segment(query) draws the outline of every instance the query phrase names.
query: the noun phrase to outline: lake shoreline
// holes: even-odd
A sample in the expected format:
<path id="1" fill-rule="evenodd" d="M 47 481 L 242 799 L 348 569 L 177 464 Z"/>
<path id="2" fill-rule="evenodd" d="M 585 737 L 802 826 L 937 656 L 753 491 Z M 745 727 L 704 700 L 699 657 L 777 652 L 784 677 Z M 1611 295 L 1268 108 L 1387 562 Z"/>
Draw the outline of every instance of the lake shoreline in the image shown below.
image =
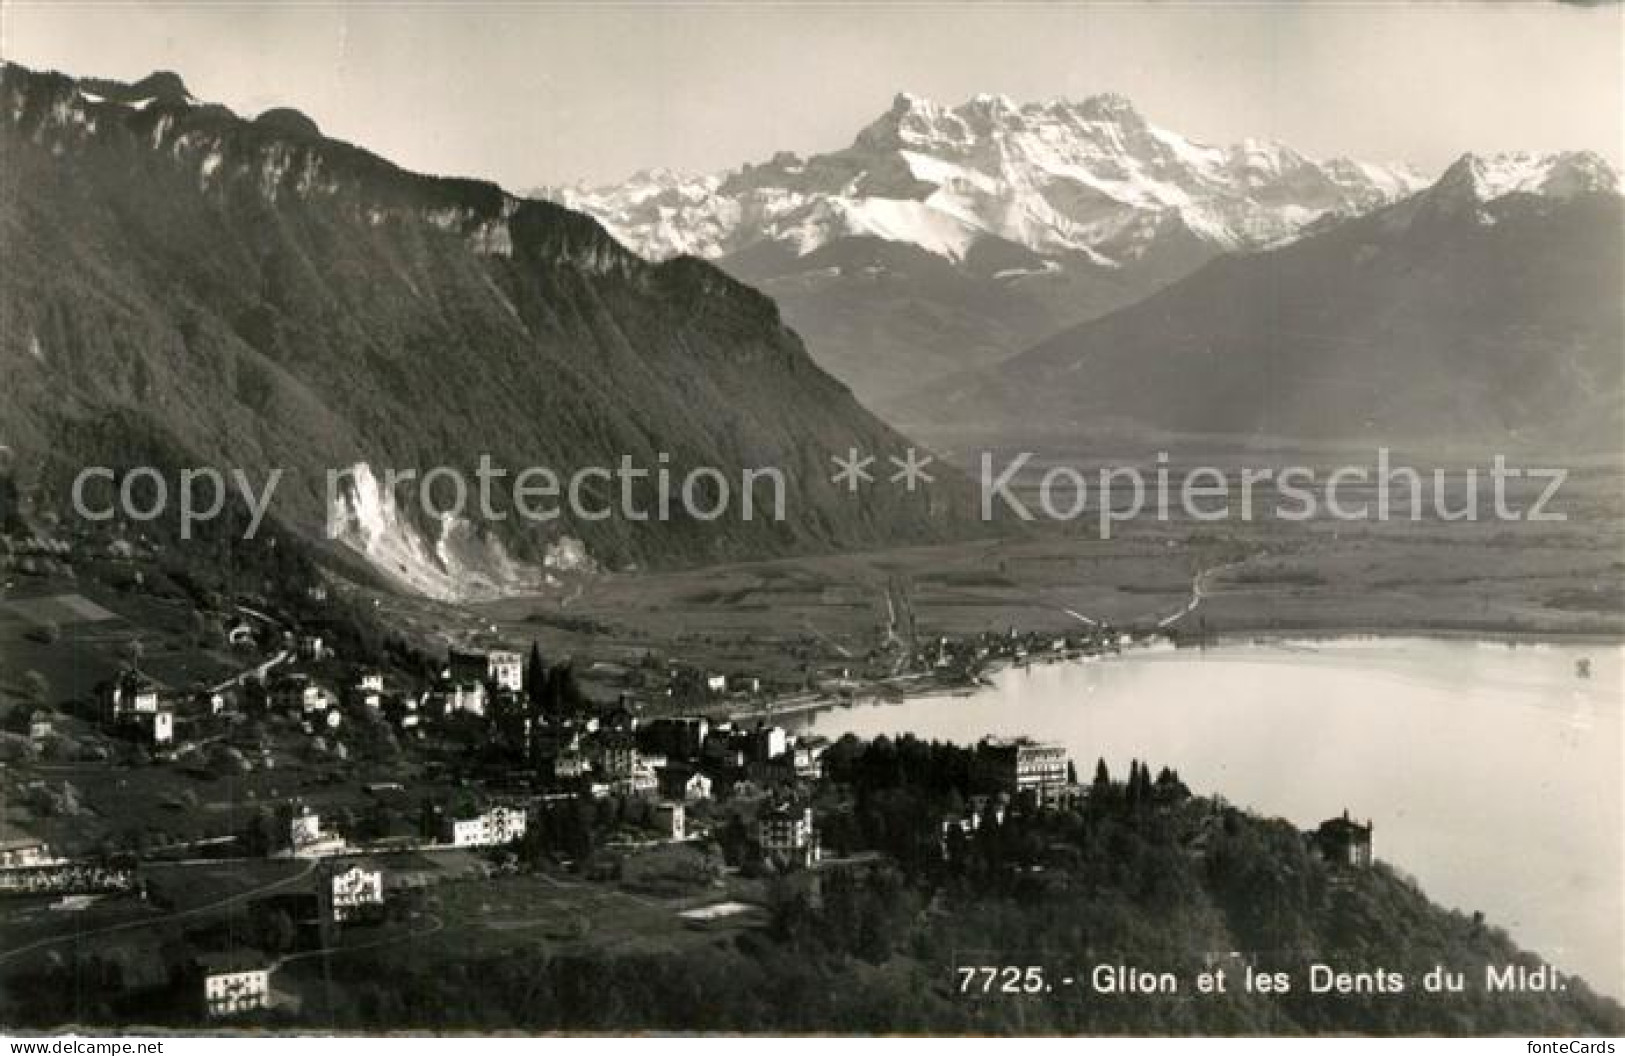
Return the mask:
<path id="1" fill-rule="evenodd" d="M 1304 828 L 1348 810 L 1376 824 L 1378 858 L 1400 865 L 1442 906 L 1484 914 L 1549 960 L 1612 995 L 1625 991 L 1607 956 L 1620 935 L 1617 864 L 1621 850 L 1617 742 L 1621 727 L 1620 686 L 1625 643 L 1606 641 L 1466 634 L 1392 635 L 1215 634 L 1198 646 L 1124 646 L 1121 657 L 1155 662 L 1117 663 L 1040 658 L 988 667 L 984 686 L 937 693 L 938 700 L 868 699 L 826 703 L 791 729 L 828 738 L 914 735 L 921 740 L 969 744 L 989 735 L 1062 744 L 1081 772 L 1103 758 L 1115 773 L 1132 759 L 1175 769 L 1192 788 Z"/>
<path id="2" fill-rule="evenodd" d="M 722 717 L 735 722 L 803 715 L 829 709 L 902 702 L 911 699 L 941 696 L 963 697 L 994 688 L 993 678 L 1007 671 L 1037 666 L 1094 663 L 1139 653 L 1193 650 L 1251 645 L 1277 645 L 1290 642 L 1324 643 L 1356 641 L 1417 640 L 1448 642 L 1471 642 L 1518 647 L 1595 645 L 1603 647 L 1625 647 L 1625 635 L 1585 631 L 1557 632 L 1517 630 L 1494 633 L 1467 629 L 1393 627 L 1385 630 L 1338 630 L 1325 626 L 1315 631 L 1219 629 L 1200 636 L 1157 637 L 1151 640 L 1136 642 L 1111 651 L 1084 655 L 1037 655 L 1022 660 L 996 659 L 983 664 L 972 681 L 950 683 L 931 681 L 926 685 L 887 683 L 884 691 L 870 685 L 845 697 L 824 694 L 811 699 L 798 695 L 752 707 L 722 711 Z M 933 677 L 923 673 L 915 682 L 926 682 Z"/>

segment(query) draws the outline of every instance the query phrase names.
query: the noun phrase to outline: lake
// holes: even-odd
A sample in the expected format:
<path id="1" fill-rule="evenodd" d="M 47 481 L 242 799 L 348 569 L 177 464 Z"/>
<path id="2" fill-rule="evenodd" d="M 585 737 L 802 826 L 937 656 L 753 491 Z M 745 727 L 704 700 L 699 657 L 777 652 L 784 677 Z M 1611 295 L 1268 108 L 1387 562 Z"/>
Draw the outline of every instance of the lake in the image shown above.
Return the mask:
<path id="1" fill-rule="evenodd" d="M 810 713 L 799 725 L 828 736 L 899 734 L 969 743 L 987 734 L 1026 735 L 1066 744 L 1084 781 L 1100 756 L 1120 778 L 1133 758 L 1176 768 L 1193 790 L 1309 827 L 1346 809 L 1357 819 L 1373 820 L 1375 856 L 1416 878 L 1434 900 L 1457 909 L 1479 910 L 1523 945 L 1614 996 L 1625 996 L 1625 796 L 1622 792 L 1625 646 L 1598 644 L 1516 644 L 1447 640 L 1365 638 L 1222 644 L 1198 650 L 1144 649 L 1094 661 L 1050 664 L 1000 672 L 990 688 L 966 695 L 927 696 Z"/>

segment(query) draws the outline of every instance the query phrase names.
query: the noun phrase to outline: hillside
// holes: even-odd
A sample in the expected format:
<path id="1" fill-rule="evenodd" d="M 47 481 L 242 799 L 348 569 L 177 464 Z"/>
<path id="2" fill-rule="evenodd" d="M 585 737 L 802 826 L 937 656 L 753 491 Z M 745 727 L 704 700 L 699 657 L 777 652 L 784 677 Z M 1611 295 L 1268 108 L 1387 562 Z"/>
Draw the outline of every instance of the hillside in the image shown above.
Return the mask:
<path id="1" fill-rule="evenodd" d="M 1134 761 L 1127 780 L 1114 780 L 1101 761 L 1085 796 L 1060 810 L 966 810 L 975 783 L 969 749 L 907 737 L 838 741 L 825 759 L 836 784 L 816 807 L 826 857 L 820 868 L 784 871 L 752 861 L 738 801 L 714 807 L 712 836 L 682 850 L 687 866 L 655 862 L 672 851 L 606 847 L 604 815 L 583 800 L 559 800 L 515 848 L 517 875 L 392 893 L 394 924 L 363 933 L 329 958 L 290 957 L 276 984 L 301 1000 L 245 1022 L 276 1030 L 541 1031 L 1055 1035 L 1291 1035 L 1610 1036 L 1625 1026 L 1625 1010 L 1574 975 L 1553 983 L 1545 963 L 1480 916 L 1445 910 L 1389 864 L 1333 861 L 1297 827 L 1191 794 L 1175 772 Z M 149 965 L 226 934 L 254 934 L 252 913 L 224 927 L 193 924 L 163 949 L 73 950 L 35 972 L 15 972 L 0 989 L 0 1018 L 43 1029 L 131 1020 L 184 1027 L 196 1023 L 194 1008 Z M 714 922 L 677 922 L 683 907 L 720 898 L 723 884 L 744 912 Z M 1100 968 L 1170 975 L 1172 989 L 1130 988 Z M 1503 989 L 1489 974 L 1521 971 L 1546 983 Z M 1424 980 L 1435 970 L 1459 975 L 1459 989 L 1429 991 Z M 564 879 L 552 871 L 558 853 L 593 865 Z M 1223 991 L 1200 992 L 1199 975 L 1223 971 Z M 726 880 L 717 877 L 725 860 L 744 863 Z M 979 821 L 943 833 L 942 819 Z M 89 977 L 111 981 L 97 988 L 73 984 Z"/>
<path id="2" fill-rule="evenodd" d="M 891 420 L 928 430 L 931 436 L 1080 437 L 1111 433 L 1461 444 L 1532 444 L 1591 450 L 1615 450 L 1622 421 L 1621 231 L 1625 216 L 1616 173 L 1592 154 L 1461 159 L 1424 193 L 1360 218 L 1328 227 L 1285 247 L 1223 257 L 1151 299 L 1055 336 L 992 370 L 950 378 L 903 405 Z"/>
<path id="3" fill-rule="evenodd" d="M 1625 1027 L 1621 1006 L 1572 977 L 1562 992 L 1486 992 L 1486 966 L 1543 966 L 1491 924 L 1442 908 L 1384 863 L 1360 872 L 1330 868 L 1305 847 L 1304 835 L 1292 826 L 1197 800 L 1157 817 L 1133 817 L 1092 806 L 1037 825 L 1010 824 L 966 843 L 961 861 L 931 874 L 879 871 L 852 876 L 831 870 L 810 886 L 793 877 L 769 885 L 767 932 L 685 951 L 521 950 L 443 960 L 416 951 L 334 960 L 329 979 L 304 984 L 316 1006 L 286 1026 L 374 1030 L 405 1021 L 431 1030 L 615 1030 L 1031 1036 L 1040 1035 L 1537 1035 L 1608 1036 Z M 1180 988 L 1172 994 L 1097 993 L 1090 979 L 1097 964 L 1173 973 Z M 1048 991 L 980 993 L 981 975 L 962 993 L 960 966 L 1037 967 Z M 1404 977 L 1403 991 L 1310 992 L 1314 964 L 1369 978 L 1379 970 Z M 900 823 L 920 798 L 909 789 L 887 791 L 862 813 Z M 1245 992 L 1245 966 L 1292 980 L 1289 993 Z M 1427 994 L 1421 980 L 1437 965 L 1462 976 L 1463 993 Z M 1227 972 L 1226 993 L 1199 995 L 1193 980 L 1214 965 Z M 1208 851 L 1194 855 L 1183 842 L 1203 817 L 1212 823 Z M 533 996 L 520 1007 L 493 997 L 514 991 Z"/>
<path id="4" fill-rule="evenodd" d="M 951 481 L 914 495 L 882 488 L 854 499 L 829 483 L 829 455 L 854 446 L 881 457 L 909 446 L 816 366 L 769 299 L 693 258 L 650 264 L 620 246 L 593 220 L 550 203 L 515 198 L 491 183 L 411 174 L 355 146 L 325 138 L 304 114 L 279 108 L 250 121 L 193 99 L 173 73 L 125 86 L 6 66 L 0 74 L 0 233 L 6 252 L 0 296 L 0 357 L 8 382 L 0 396 L 1 435 L 38 507 L 63 511 L 67 483 L 82 465 L 159 465 L 242 467 L 257 481 L 275 467 L 287 469 L 273 513 L 309 531 L 333 511 L 347 521 L 345 542 L 405 584 L 446 597 L 535 584 L 545 564 L 615 568 L 931 539 L 959 531 L 954 507 L 965 495 Z M 651 470 L 663 452 L 677 481 L 692 467 L 713 466 L 738 488 L 744 468 L 780 467 L 788 480 L 785 523 L 730 514 L 712 522 L 600 520 L 438 522 L 376 484 L 388 468 L 460 467 L 471 483 L 481 454 L 511 472 L 544 465 L 565 479 L 580 466 L 616 467 L 624 455 Z M 367 465 L 335 511 L 325 509 L 325 472 Z M 594 505 L 613 497 L 595 485 Z"/>
<path id="5" fill-rule="evenodd" d="M 693 253 L 772 294 L 820 362 L 873 406 L 892 400 L 947 372 L 990 365 L 1066 327 L 1132 303 L 1224 252 L 1275 244 L 1325 217 L 1355 215 L 1402 197 L 1421 186 L 1421 178 L 1406 167 L 1308 158 L 1282 143 L 1249 140 L 1229 146 L 1206 145 L 1152 123 L 1121 95 L 1018 104 L 1001 96 L 981 95 L 952 108 L 903 93 L 843 149 L 804 158 L 787 152 L 731 172 L 694 176 L 656 169 L 606 187 L 564 187 L 542 193 L 596 216 L 626 245 L 653 260 Z"/>

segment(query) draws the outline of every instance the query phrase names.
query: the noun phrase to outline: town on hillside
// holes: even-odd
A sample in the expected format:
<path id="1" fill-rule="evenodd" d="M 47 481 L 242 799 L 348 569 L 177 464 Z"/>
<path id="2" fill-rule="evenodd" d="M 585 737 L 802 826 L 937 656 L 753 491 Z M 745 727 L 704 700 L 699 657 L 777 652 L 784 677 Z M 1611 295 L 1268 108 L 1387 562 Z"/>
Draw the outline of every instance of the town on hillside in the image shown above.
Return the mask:
<path id="1" fill-rule="evenodd" d="M 1191 796 L 1175 774 L 1134 764 L 1125 782 L 1112 782 L 1103 760 L 1085 782 L 1063 745 L 989 737 L 913 776 L 946 789 L 936 815 L 878 827 L 868 785 L 878 748 L 828 740 L 796 726 L 800 710 L 840 705 L 865 677 L 844 667 L 816 686 L 768 686 L 748 671 L 710 671 L 673 659 L 623 670 L 614 696 L 590 689 L 577 670 L 603 671 L 591 662 L 549 661 L 535 642 L 525 649 L 452 645 L 439 657 L 358 636 L 324 583 L 314 580 L 270 598 L 213 596 L 196 648 L 235 657 L 236 674 L 180 688 L 152 671 L 174 672 L 178 656 L 148 657 L 135 638 L 119 650 L 117 668 L 71 700 L 30 684 L 33 700 L 8 712 L 0 858 L 0 896 L 34 908 L 9 959 L 64 953 L 62 923 L 81 934 L 105 918 L 111 936 L 135 924 L 171 937 L 156 951 L 108 940 L 122 989 L 162 993 L 172 1007 L 215 1019 L 298 1009 L 297 987 L 279 990 L 278 980 L 317 956 L 396 942 L 445 926 L 434 908 L 447 890 L 506 892 L 527 881 L 542 894 L 614 889 L 635 876 L 669 925 L 703 936 L 762 925 L 771 881 L 820 885 L 828 878 L 957 859 L 1004 824 L 1079 808 L 1118 789 L 1172 811 Z M 40 537 L 8 542 L 6 591 L 34 614 L 32 643 L 46 654 L 98 626 L 107 567 Z M 1100 654 L 1132 643 L 1102 625 L 1073 635 L 1007 633 L 935 640 L 885 661 L 883 671 L 917 673 L 936 685 L 965 684 L 996 664 Z M 1310 838 L 1322 858 L 1352 869 L 1370 865 L 1370 827 L 1335 818 Z M 122 544 L 105 557 L 128 576 L 159 574 Z M 129 583 L 114 604 L 153 600 L 157 585 Z M 564 937 L 591 942 L 589 914 L 564 926 Z M 1191 825 L 1187 842 L 1199 854 L 1210 819 Z M 95 942 L 75 939 L 76 956 L 95 956 Z"/>

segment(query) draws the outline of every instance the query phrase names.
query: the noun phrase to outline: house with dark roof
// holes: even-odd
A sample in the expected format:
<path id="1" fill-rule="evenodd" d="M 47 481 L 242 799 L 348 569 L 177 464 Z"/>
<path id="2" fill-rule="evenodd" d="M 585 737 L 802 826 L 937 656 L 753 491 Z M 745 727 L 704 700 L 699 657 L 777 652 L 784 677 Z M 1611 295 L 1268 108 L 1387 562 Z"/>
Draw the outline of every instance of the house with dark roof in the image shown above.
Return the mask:
<path id="1" fill-rule="evenodd" d="M 1368 868 L 1372 863 L 1373 825 L 1369 820 L 1363 825 L 1351 820 L 1346 808 L 1341 817 L 1324 821 L 1308 838 L 1312 850 L 1330 864 L 1352 868 Z"/>

